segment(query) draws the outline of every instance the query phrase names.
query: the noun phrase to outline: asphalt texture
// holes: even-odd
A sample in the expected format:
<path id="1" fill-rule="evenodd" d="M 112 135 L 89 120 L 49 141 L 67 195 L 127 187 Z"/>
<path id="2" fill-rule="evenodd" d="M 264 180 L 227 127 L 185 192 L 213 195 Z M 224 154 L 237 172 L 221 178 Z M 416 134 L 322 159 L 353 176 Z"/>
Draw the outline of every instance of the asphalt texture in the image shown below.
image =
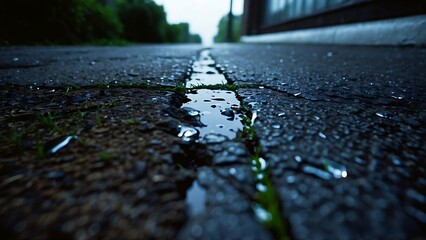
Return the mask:
<path id="1" fill-rule="evenodd" d="M 283 214 L 290 222 L 294 237 L 300 239 L 328 239 L 332 238 L 351 239 L 374 238 L 402 239 L 418 237 L 424 234 L 426 215 L 425 181 L 426 137 L 425 93 L 426 87 L 426 51 L 421 49 L 309 46 L 281 46 L 277 45 L 237 46 L 228 45 L 217 48 L 212 51 L 218 63 L 224 67 L 227 78 L 237 84 L 258 84 L 261 89 L 241 89 L 237 91 L 243 102 L 257 112 L 258 117 L 255 123 L 255 130 L 259 137 L 263 153 L 271 166 L 273 180 L 280 196 Z"/>
<path id="2" fill-rule="evenodd" d="M 234 140 L 184 141 L 178 136 L 183 126 L 202 127 L 201 123 L 180 106 L 190 100 L 179 89 L 192 74 L 192 65 L 203 47 L 195 45 L 148 45 L 124 47 L 10 47 L 0 49 L 0 230 L 1 236 L 11 239 L 33 238 L 114 239 L 277 239 L 277 235 L 261 222 L 252 209 L 257 197 L 256 182 L 252 169 L 252 147 L 239 133 Z M 260 45 L 213 45 L 210 53 L 230 84 L 237 87 L 237 96 L 249 117 L 256 116 L 253 125 L 257 146 L 270 169 L 269 175 L 280 205 L 279 213 L 288 224 L 288 236 L 293 239 L 420 239 L 426 236 L 426 93 L 426 48 L 379 48 L 340 46 Z M 200 185 L 204 198 L 201 211 L 192 214 L 187 195 L 195 180 Z M 51 148 L 70 136 L 71 141 L 57 152 Z"/>
<path id="3" fill-rule="evenodd" d="M 70 85 L 87 86 L 115 84 L 145 84 L 171 86 L 183 84 L 186 77 L 189 63 L 200 48 L 199 46 L 186 46 L 172 45 L 164 46 L 152 45 L 143 47 L 59 47 L 10 47 L 1 49 L 2 56 L 0 57 L 1 83 L 6 83 L 56 87 L 62 85 Z"/>

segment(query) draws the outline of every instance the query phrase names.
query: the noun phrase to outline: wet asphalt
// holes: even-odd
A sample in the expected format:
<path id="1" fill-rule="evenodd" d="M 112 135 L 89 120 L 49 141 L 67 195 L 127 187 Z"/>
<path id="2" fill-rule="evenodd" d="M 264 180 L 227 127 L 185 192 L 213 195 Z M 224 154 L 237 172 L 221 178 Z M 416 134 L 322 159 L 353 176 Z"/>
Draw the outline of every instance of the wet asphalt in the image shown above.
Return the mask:
<path id="1" fill-rule="evenodd" d="M 245 110 L 234 113 L 257 116 L 252 124 L 257 139 L 248 144 L 242 132 L 233 139 L 218 137 L 186 141 L 179 135 L 183 126 L 201 129 L 204 124 L 182 107 L 192 99 L 179 89 L 194 72 L 193 67 L 203 47 L 195 45 L 155 45 L 120 47 L 16 47 L 0 48 L 0 141 L 0 233 L 7 238 L 142 239 L 278 239 L 278 235 L 266 225 L 255 208 L 259 192 L 252 166 L 254 144 L 259 148 L 258 152 L 268 165 L 268 176 L 277 195 L 279 215 L 286 221 L 286 235 L 293 239 L 412 239 L 425 237 L 426 231 L 426 93 L 426 50 L 418 48 L 331 46 L 265 45 L 214 45 L 210 51 L 217 68 L 236 89 L 236 95 Z M 47 148 L 58 139 L 74 135 L 79 137 L 54 154 L 47 153 Z M 198 204 L 195 214 L 189 195 L 195 182 L 198 189 Z"/>

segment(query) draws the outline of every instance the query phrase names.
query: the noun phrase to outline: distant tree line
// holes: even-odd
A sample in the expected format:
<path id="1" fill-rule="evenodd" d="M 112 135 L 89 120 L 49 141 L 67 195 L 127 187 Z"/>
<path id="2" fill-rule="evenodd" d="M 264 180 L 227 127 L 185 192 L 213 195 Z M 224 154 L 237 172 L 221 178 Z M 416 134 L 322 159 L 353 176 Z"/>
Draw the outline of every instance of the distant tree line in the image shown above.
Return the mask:
<path id="1" fill-rule="evenodd" d="M 226 16 L 222 17 L 218 25 L 218 32 L 214 38 L 214 42 L 218 43 L 222 43 L 227 41 L 227 35 L 228 19 L 228 15 L 224 15 Z M 234 15 L 233 18 L 232 31 L 231 42 L 239 42 L 240 38 L 241 26 L 241 16 L 238 16 Z"/>
<path id="2" fill-rule="evenodd" d="M 199 35 L 190 34 L 188 23 L 168 24 L 163 6 L 158 5 L 152 0 L 110 0 L 111 4 L 105 5 L 99 0 L 8 0 L 1 3 L 0 10 L 0 43 L 5 44 L 68 44 L 106 42 L 111 43 L 124 41 L 147 43 L 200 43 L 201 39 Z"/>

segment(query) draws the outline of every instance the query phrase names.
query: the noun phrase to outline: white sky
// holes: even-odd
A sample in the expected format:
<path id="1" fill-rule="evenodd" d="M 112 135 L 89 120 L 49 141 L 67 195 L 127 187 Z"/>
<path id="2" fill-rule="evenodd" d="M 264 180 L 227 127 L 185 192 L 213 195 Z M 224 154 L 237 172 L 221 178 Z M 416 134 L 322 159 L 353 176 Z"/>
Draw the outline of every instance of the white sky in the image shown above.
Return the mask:
<path id="1" fill-rule="evenodd" d="M 221 18 L 229 12 L 230 0 L 155 0 L 159 5 L 163 5 L 167 14 L 167 19 L 169 23 L 175 23 L 186 22 L 190 24 L 190 32 L 200 34 L 204 44 L 209 45 L 213 42 L 213 38 L 216 34 L 218 24 Z M 233 0 L 233 14 L 240 15 L 243 11 L 243 0 Z"/>

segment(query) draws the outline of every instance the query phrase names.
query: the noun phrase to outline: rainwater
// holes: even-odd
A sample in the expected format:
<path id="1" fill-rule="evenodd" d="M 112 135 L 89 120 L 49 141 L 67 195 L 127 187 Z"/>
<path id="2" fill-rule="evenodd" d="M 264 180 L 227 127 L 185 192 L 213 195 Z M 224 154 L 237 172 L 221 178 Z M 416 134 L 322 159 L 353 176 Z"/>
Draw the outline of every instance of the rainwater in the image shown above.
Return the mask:
<path id="1" fill-rule="evenodd" d="M 182 105 L 182 109 L 186 110 L 189 116 L 197 118 L 201 124 L 197 127 L 187 126 L 180 126 L 180 131 L 178 135 L 183 141 L 188 142 L 218 143 L 235 138 L 239 130 L 242 130 L 243 126 L 238 111 L 240 107 L 240 102 L 236 97 L 235 92 L 227 90 L 213 90 L 208 88 L 215 85 L 223 85 L 227 84 L 227 80 L 216 68 L 216 64 L 214 60 L 210 55 L 209 50 L 202 50 L 198 59 L 192 64 L 192 73 L 186 84 L 186 88 L 191 90 L 185 96 L 190 100 Z M 192 216 L 200 214 L 204 211 L 206 190 L 200 186 L 195 179 L 192 185 L 187 191 L 186 196 L 186 202 L 189 207 L 189 214 Z"/>

